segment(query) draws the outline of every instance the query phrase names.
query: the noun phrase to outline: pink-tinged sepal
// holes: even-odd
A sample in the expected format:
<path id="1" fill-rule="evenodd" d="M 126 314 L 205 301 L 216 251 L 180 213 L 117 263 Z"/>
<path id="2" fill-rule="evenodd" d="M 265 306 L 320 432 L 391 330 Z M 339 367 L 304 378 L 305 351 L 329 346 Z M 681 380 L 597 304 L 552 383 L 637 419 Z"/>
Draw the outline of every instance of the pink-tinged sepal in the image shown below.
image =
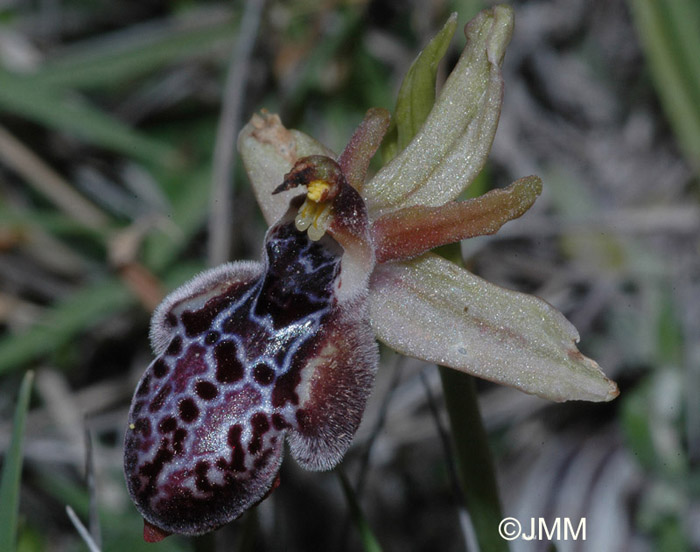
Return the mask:
<path id="1" fill-rule="evenodd" d="M 267 224 L 274 224 L 286 211 L 294 193 L 280 194 L 272 193 L 284 176 L 300 158 L 316 154 L 334 157 L 333 152 L 309 136 L 297 130 L 285 128 L 278 115 L 264 112 L 255 114 L 238 136 L 238 149 L 257 200 Z"/>
<path id="2" fill-rule="evenodd" d="M 406 355 L 450 367 L 554 401 L 578 400 L 609 401 L 619 394 L 616 384 L 607 378 L 596 363 L 579 352 L 575 345 L 579 338 L 577 331 L 560 312 L 544 301 L 534 296 L 508 290 L 487 282 L 437 255 L 427 254 L 410 261 L 379 264 L 372 276 L 370 298 L 370 318 L 377 337 L 393 349 Z"/>
<path id="3" fill-rule="evenodd" d="M 405 207 L 416 206 L 437 207 L 455 199 L 475 178 L 484 166 L 497 128 L 503 96 L 503 81 L 500 68 L 513 28 L 513 8 L 501 5 L 481 12 L 465 27 L 466 45 L 457 64 L 444 84 L 432 108 L 418 131 L 407 146 L 378 172 L 363 188 L 362 193 L 373 219 Z"/>

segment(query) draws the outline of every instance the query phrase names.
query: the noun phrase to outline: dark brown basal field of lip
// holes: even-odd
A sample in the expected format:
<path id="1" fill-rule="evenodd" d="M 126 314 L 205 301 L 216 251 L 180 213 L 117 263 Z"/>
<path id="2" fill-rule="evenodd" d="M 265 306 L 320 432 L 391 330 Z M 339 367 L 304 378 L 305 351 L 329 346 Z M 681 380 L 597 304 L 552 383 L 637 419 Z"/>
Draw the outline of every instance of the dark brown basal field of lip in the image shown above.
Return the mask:
<path id="1" fill-rule="evenodd" d="M 152 357 L 148 339 L 149 317 L 163 296 L 205 268 L 225 260 L 259 259 L 266 227 L 239 158 L 234 158 L 233 187 L 219 187 L 239 129 L 263 107 L 339 153 L 370 106 L 393 110 L 397 90 L 412 60 L 453 11 L 459 12 L 459 28 L 437 75 L 442 83 L 464 47 L 463 25 L 489 3 L 457 0 L 316 2 L 269 0 L 241 26 L 244 2 L 8 2 L 0 8 L 0 466 L 11 464 L 13 418 L 23 373 L 35 373 L 26 423 L 16 536 L 21 551 L 75 551 L 88 549 L 65 509 L 70 506 L 103 550 L 366 550 L 336 472 L 305 472 L 285 453 L 279 488 L 250 513 L 207 537 L 171 537 L 156 545 L 143 542 L 143 521 L 128 497 L 121 464 L 129 401 Z M 611 403 L 553 403 L 478 379 L 479 402 L 496 466 L 503 512 L 529 528 L 531 519 L 586 521 L 586 540 L 557 542 L 558 550 L 605 551 L 698 549 L 700 430 L 700 69 L 692 53 L 700 16 L 698 3 L 684 0 L 660 13 L 641 0 L 543 0 L 514 2 L 515 30 L 502 67 L 506 94 L 488 166 L 467 192 L 472 197 L 532 174 L 542 177 L 543 193 L 524 217 L 508 223 L 496 234 L 462 242 L 461 254 L 468 270 L 498 285 L 540 296 L 566 315 L 581 333 L 580 352 L 595 359 L 621 391 Z M 436 367 L 382 349 L 378 375 L 362 423 L 341 466 L 370 529 L 384 550 L 465 550 L 465 501 L 455 477 L 451 432 Z M 546 541 L 513 541 L 511 550 L 546 550 Z M 231 122 L 219 129 L 223 104 Z"/>

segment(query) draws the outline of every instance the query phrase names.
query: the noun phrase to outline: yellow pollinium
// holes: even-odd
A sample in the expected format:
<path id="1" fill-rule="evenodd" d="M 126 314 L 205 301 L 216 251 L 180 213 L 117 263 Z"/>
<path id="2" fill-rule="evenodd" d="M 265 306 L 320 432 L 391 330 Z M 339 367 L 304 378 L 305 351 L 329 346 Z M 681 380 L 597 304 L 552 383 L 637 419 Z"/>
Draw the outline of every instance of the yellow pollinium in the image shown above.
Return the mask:
<path id="1" fill-rule="evenodd" d="M 322 201 L 325 194 L 332 186 L 326 181 L 322 180 L 314 180 L 308 184 L 307 191 L 307 198 L 314 202 L 318 202 Z"/>
<path id="2" fill-rule="evenodd" d="M 307 234 L 312 241 L 317 241 L 324 235 L 327 228 L 331 213 L 331 205 L 323 201 L 327 195 L 327 191 L 332 187 L 329 183 L 323 180 L 314 180 L 307 185 L 307 198 L 301 206 L 295 219 L 295 225 L 298 230 L 303 231 L 307 231 Z"/>

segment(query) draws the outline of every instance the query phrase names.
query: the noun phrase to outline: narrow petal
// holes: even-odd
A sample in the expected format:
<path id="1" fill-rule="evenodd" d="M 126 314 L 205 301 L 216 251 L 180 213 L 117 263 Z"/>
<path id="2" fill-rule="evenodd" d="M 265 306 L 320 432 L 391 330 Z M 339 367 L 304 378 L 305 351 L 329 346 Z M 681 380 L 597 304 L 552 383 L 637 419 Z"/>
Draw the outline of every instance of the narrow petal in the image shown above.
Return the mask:
<path id="1" fill-rule="evenodd" d="M 540 177 L 530 176 L 518 180 L 506 188 L 493 190 L 479 197 L 459 202 L 451 202 L 439 207 L 412 206 L 384 215 L 373 223 L 372 232 L 377 262 L 385 262 L 393 260 L 403 260 L 415 257 L 441 245 L 452 243 L 475 236 L 495 233 L 504 223 L 521 216 L 530 208 L 543 189 Z"/>
<path id="2" fill-rule="evenodd" d="M 245 168 L 252 185 L 259 205 L 268 224 L 275 223 L 286 211 L 291 197 L 298 194 L 297 190 L 272 195 L 273 190 L 283 181 L 284 176 L 300 158 L 311 155 L 324 155 L 335 158 L 335 154 L 314 139 L 299 131 L 285 128 L 277 115 L 264 112 L 260 115 L 254 115 L 238 136 L 238 146 Z"/>
<path id="3" fill-rule="evenodd" d="M 576 400 L 609 401 L 618 395 L 617 384 L 607 379 L 596 363 L 580 353 L 574 345 L 579 337 L 576 330 L 561 313 L 539 298 L 498 287 L 479 278 L 434 254 L 427 254 L 412 261 L 378 265 L 372 277 L 370 291 L 370 312 L 371 322 L 378 338 L 392 348 L 404 354 L 444 365 L 554 401 Z"/>
<path id="4" fill-rule="evenodd" d="M 388 111 L 382 108 L 371 108 L 367 112 L 363 120 L 353 134 L 345 149 L 337 161 L 349 184 L 360 193 L 365 181 L 370 162 L 376 151 L 379 147 L 390 123 L 390 116 Z"/>
<path id="5" fill-rule="evenodd" d="M 433 108 L 420 131 L 405 149 L 379 172 L 364 188 L 363 194 L 373 219 L 384 213 L 412 205 L 438 206 L 456 198 L 471 182 L 481 170 L 486 160 L 497 126 L 503 94 L 503 85 L 500 66 L 514 26 L 512 9 L 505 6 L 497 6 L 492 9 L 483 11 L 466 26 L 467 45 L 457 65 L 446 82 Z"/>

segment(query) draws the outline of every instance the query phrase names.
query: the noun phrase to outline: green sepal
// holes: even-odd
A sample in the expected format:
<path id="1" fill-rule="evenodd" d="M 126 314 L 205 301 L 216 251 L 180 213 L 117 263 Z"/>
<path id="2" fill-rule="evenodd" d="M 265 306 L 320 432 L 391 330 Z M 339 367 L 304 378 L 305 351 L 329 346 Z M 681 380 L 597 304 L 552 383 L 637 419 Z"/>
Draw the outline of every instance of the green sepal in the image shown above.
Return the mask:
<path id="1" fill-rule="evenodd" d="M 415 59 L 404 78 L 398 94 L 394 115 L 390 128 L 382 148 L 383 162 L 387 163 L 411 141 L 427 117 L 435 102 L 438 65 L 444 56 L 454 35 L 457 25 L 457 14 L 453 12 L 443 27 L 431 40 Z"/>

